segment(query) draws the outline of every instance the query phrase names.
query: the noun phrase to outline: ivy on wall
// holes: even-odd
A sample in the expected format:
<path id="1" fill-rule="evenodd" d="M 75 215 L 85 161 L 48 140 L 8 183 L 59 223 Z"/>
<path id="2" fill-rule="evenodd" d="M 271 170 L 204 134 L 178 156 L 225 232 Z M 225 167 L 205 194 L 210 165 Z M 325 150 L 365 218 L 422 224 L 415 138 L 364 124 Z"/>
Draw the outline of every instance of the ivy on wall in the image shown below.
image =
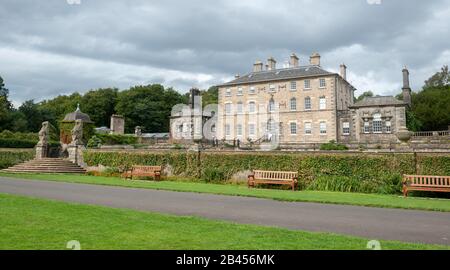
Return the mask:
<path id="1" fill-rule="evenodd" d="M 410 153 L 400 154 L 389 153 L 385 154 L 350 153 L 341 154 L 333 153 L 328 154 L 322 153 L 269 153 L 257 152 L 247 153 L 223 152 L 219 153 L 207 152 L 202 153 L 183 151 L 138 152 L 94 151 L 85 152 L 85 162 L 91 166 L 100 165 L 115 167 L 130 167 L 134 165 L 155 165 L 170 166 L 174 175 L 197 178 L 210 182 L 224 182 L 229 180 L 237 173 L 249 171 L 253 169 L 293 171 L 299 172 L 300 188 L 305 189 L 364 192 L 371 193 L 398 193 L 401 189 L 401 175 L 406 174 L 434 174 L 450 175 L 450 155 L 420 154 L 415 155 Z"/>

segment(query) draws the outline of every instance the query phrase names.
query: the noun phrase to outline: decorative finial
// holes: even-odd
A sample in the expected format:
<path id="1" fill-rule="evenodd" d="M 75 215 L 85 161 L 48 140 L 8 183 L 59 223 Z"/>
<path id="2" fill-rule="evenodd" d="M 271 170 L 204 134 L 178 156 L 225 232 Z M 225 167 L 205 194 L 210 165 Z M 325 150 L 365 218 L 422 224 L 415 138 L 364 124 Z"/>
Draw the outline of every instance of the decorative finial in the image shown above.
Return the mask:
<path id="1" fill-rule="evenodd" d="M 77 107 L 76 111 L 80 111 L 80 105 L 81 104 L 77 103 Z"/>

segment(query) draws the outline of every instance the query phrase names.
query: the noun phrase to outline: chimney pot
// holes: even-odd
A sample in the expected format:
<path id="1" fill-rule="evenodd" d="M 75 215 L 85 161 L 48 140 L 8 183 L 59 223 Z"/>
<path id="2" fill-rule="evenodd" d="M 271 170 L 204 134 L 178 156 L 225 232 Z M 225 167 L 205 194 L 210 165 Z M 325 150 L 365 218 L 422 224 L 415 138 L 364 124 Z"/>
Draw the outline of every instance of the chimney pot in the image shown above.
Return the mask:
<path id="1" fill-rule="evenodd" d="M 292 67 L 298 67 L 299 65 L 299 59 L 296 55 L 295 53 L 292 53 L 290 57 L 290 59 L 289 66 Z"/>
<path id="2" fill-rule="evenodd" d="M 267 70 L 275 70 L 276 68 L 276 60 L 272 57 L 271 57 L 267 60 L 267 64 L 268 68 Z"/>
<path id="3" fill-rule="evenodd" d="M 310 63 L 311 65 L 320 66 L 320 58 L 321 58 L 320 54 L 316 52 L 317 53 L 313 53 L 310 57 Z"/>
<path id="4" fill-rule="evenodd" d="M 340 73 L 341 77 L 345 80 L 347 80 L 346 74 L 347 68 L 348 67 L 344 64 L 341 64 L 340 67 Z"/>
<path id="5" fill-rule="evenodd" d="M 403 101 L 410 106 L 411 106 L 411 90 L 409 80 L 409 72 L 407 68 L 406 67 L 402 70 L 403 76 L 403 88 L 402 86 Z"/>
<path id="6" fill-rule="evenodd" d="M 259 72 L 263 70 L 263 63 L 260 61 L 256 61 L 253 67 L 253 72 Z"/>

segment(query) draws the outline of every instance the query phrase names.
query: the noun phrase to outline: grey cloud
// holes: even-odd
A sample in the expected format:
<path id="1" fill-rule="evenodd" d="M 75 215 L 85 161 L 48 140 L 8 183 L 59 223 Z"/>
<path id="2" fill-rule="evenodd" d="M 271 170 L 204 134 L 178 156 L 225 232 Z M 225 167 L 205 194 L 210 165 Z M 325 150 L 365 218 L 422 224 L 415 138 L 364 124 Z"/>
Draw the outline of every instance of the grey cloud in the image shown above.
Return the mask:
<path id="1" fill-rule="evenodd" d="M 149 67 L 195 74 L 210 74 L 214 79 L 200 81 L 196 78 L 169 78 L 162 75 L 127 74 L 126 67 L 122 79 L 109 78 L 107 72 L 95 70 L 90 75 L 83 78 L 73 79 L 69 71 L 64 72 L 41 69 L 39 74 L 47 78 L 37 84 L 55 94 L 62 88 L 67 89 L 96 86 L 100 83 L 117 83 L 126 87 L 126 83 L 148 82 L 153 79 L 185 90 L 192 85 L 202 85 L 220 83 L 222 79 L 250 71 L 253 61 L 257 59 L 265 60 L 272 54 L 281 64 L 292 50 L 298 52 L 302 63 L 306 63 L 311 52 L 318 51 L 322 54 L 324 67 L 336 69 L 341 62 L 345 62 L 360 81 L 368 81 L 368 74 L 374 74 L 379 81 L 374 81 L 373 90 L 380 93 L 392 92 L 396 89 L 376 89 L 380 87 L 396 88 L 400 82 L 398 74 L 403 65 L 408 65 L 413 71 L 422 72 L 426 67 L 446 64 L 436 62 L 450 46 L 450 41 L 442 37 L 449 36 L 450 0 L 425 1 L 383 0 L 381 5 L 368 5 L 365 0 L 342 1 L 336 0 L 321 1 L 303 0 L 269 1 L 265 0 L 253 1 L 151 1 L 138 0 L 134 1 L 82 1 L 81 5 L 68 5 L 65 0 L 35 1 L 5 0 L 0 7 L 0 48 L 8 48 L 52 54 L 71 59 L 99 61 L 105 63 L 97 67 L 108 68 L 108 63 L 127 66 Z M 12 84 L 34 89 L 21 75 L 20 71 L 8 71 L 15 74 Z M 412 86 L 419 88 L 423 80 L 431 74 L 417 73 Z M 0 75 L 9 69 L 0 62 Z M 26 59 L 16 59 L 18 63 L 28 64 Z M 24 99 L 19 93 L 17 99 Z"/>

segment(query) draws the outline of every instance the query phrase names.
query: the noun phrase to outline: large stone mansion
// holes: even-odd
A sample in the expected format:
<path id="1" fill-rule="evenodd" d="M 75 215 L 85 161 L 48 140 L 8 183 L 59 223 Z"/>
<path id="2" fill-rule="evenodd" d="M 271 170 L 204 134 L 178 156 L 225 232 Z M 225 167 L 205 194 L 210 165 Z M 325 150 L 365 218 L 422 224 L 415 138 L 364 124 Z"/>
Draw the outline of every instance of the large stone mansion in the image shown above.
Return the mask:
<path id="1" fill-rule="evenodd" d="M 364 100 L 354 103 L 354 93 L 356 89 L 347 79 L 347 69 L 346 65 L 341 65 L 339 74 L 324 70 L 321 66 L 321 57 L 317 52 L 310 56 L 309 65 L 300 65 L 298 57 L 294 54 L 290 55 L 289 67 L 277 68 L 275 59 L 270 57 L 265 65 L 259 60 L 253 66 L 253 71 L 243 76 L 237 76 L 232 81 L 219 85 L 219 106 L 217 124 L 217 139 L 231 141 L 239 140 L 243 142 L 263 140 L 277 141 L 281 145 L 312 143 L 325 143 L 332 140 L 344 143 L 398 143 L 397 132 L 406 129 L 406 119 L 405 112 L 410 103 L 411 90 L 409 84 L 409 73 L 407 69 L 403 70 L 403 102 L 391 96 L 366 97 Z"/>

